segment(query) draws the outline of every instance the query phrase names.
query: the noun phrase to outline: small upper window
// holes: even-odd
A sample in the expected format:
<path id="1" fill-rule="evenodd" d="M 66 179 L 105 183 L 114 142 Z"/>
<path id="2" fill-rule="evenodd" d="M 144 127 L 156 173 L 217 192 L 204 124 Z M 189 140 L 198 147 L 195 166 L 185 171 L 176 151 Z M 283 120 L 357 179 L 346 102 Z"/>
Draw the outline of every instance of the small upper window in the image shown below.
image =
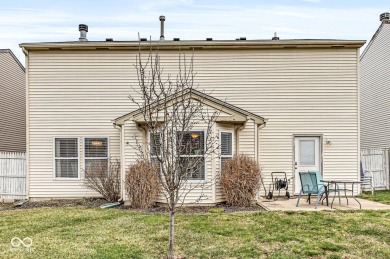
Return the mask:
<path id="1" fill-rule="evenodd" d="M 221 165 L 222 167 L 223 162 L 233 157 L 233 134 L 230 132 L 221 132 L 220 139 Z"/>
<path id="2" fill-rule="evenodd" d="M 78 178 L 79 173 L 78 172 L 79 165 L 78 148 L 78 138 L 55 138 L 55 176 L 59 178 Z"/>
<path id="3" fill-rule="evenodd" d="M 106 168 L 105 170 L 109 171 L 108 170 L 108 138 L 85 138 L 84 141 L 85 163 L 85 167 L 86 171 L 93 166 L 94 167 L 96 166 Z"/>

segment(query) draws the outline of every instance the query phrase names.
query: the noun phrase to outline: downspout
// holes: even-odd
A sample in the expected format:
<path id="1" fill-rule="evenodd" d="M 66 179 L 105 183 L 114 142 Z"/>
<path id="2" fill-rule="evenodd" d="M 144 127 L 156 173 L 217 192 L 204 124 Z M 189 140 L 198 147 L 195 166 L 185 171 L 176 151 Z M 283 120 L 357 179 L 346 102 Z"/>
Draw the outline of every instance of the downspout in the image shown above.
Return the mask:
<path id="1" fill-rule="evenodd" d="M 357 167 L 358 171 L 357 176 L 357 180 L 359 181 L 361 180 L 360 171 L 360 164 L 361 156 L 360 158 L 361 151 L 360 136 L 361 132 L 360 127 L 361 123 L 360 116 L 361 116 L 360 109 L 360 70 L 360 62 L 359 55 L 360 51 L 358 47 L 356 50 L 357 61 L 356 68 L 357 79 L 356 77 L 357 83 L 357 97 L 356 95 L 357 101 L 357 160 L 358 164 Z M 359 194 L 361 191 L 361 185 L 357 185 L 358 190 L 357 190 Z M 383 13 L 382 15 L 379 17 L 382 17 Z"/>
<path id="2" fill-rule="evenodd" d="M 25 85 L 26 89 L 25 91 L 26 97 L 25 95 L 26 101 L 26 105 L 25 109 L 26 113 L 26 153 L 25 158 L 26 156 L 26 199 L 30 199 L 30 142 L 29 131 L 30 127 L 29 122 L 30 124 L 29 115 L 29 52 L 24 48 L 22 48 L 22 51 L 25 55 L 25 72 L 26 70 L 25 76 Z"/>
<path id="3" fill-rule="evenodd" d="M 120 155 L 121 179 L 120 178 L 121 186 L 121 195 L 120 200 L 124 201 L 125 197 L 124 183 L 125 177 L 125 159 L 124 152 L 125 148 L 124 141 L 124 125 L 117 125 L 114 123 L 113 125 L 115 129 L 121 130 L 120 131 Z"/>
<path id="4" fill-rule="evenodd" d="M 259 136 L 258 135 L 258 131 L 266 126 L 266 122 L 262 123 L 264 124 L 257 125 L 257 127 L 255 129 L 256 138 L 255 139 L 255 160 L 258 165 L 259 163 L 259 155 L 258 144 L 259 144 L 258 140 Z M 265 185 L 262 176 L 261 179 L 261 183 L 263 186 L 265 193 L 266 196 L 267 194 L 267 193 Z M 259 189 L 257 196 L 258 198 L 262 199 L 260 194 L 260 190 Z"/>

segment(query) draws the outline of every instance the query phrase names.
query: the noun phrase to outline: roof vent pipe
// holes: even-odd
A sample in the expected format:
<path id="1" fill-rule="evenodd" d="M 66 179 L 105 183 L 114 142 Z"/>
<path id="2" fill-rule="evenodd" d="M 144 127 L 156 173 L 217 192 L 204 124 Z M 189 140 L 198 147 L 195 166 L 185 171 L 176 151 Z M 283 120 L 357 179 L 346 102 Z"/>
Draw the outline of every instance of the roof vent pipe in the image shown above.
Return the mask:
<path id="1" fill-rule="evenodd" d="M 161 15 L 159 18 L 161 24 L 160 31 L 160 41 L 164 41 L 165 40 L 164 33 L 164 28 L 165 16 Z"/>
<path id="2" fill-rule="evenodd" d="M 380 20 L 381 22 L 385 21 L 389 21 L 390 19 L 390 13 L 389 12 L 385 12 L 385 13 L 380 14 Z"/>
<path id="3" fill-rule="evenodd" d="M 279 40 L 279 36 L 278 38 L 277 33 L 277 32 L 274 33 L 274 37 L 272 37 L 272 40 Z"/>
<path id="4" fill-rule="evenodd" d="M 87 38 L 88 26 L 84 24 L 79 24 L 79 26 L 80 36 L 79 41 L 88 41 Z"/>

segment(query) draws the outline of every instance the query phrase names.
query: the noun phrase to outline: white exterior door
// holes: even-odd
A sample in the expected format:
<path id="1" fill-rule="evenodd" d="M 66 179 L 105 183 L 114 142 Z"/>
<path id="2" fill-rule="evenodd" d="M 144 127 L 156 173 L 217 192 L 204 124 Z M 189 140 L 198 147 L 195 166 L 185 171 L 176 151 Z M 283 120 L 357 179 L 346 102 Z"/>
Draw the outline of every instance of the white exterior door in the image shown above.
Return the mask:
<path id="1" fill-rule="evenodd" d="M 300 181 L 299 172 L 311 170 L 320 170 L 320 137 L 295 137 L 295 153 L 294 151 L 295 157 L 295 186 L 294 190 L 295 194 L 299 194 L 301 187 Z"/>

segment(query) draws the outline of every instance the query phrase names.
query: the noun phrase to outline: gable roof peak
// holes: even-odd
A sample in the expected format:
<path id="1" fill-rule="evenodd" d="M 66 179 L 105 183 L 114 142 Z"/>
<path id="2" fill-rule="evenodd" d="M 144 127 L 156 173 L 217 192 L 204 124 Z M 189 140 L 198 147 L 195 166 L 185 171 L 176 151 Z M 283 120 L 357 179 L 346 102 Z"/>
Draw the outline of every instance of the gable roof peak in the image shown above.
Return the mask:
<path id="1" fill-rule="evenodd" d="M 182 96 L 190 94 L 190 98 L 196 100 L 201 101 L 207 106 L 215 108 L 220 110 L 223 112 L 238 114 L 246 118 L 246 120 L 250 119 L 254 120 L 256 124 L 265 124 L 267 120 L 260 116 L 223 101 L 213 97 L 201 91 L 190 88 L 186 88 L 176 93 L 174 93 L 164 100 L 164 102 L 169 102 L 177 100 Z M 115 119 L 113 122 L 116 125 L 123 125 L 125 121 L 130 119 L 134 119 L 142 113 L 143 109 L 142 107 Z M 157 101 L 149 105 L 153 106 L 160 104 Z"/>

